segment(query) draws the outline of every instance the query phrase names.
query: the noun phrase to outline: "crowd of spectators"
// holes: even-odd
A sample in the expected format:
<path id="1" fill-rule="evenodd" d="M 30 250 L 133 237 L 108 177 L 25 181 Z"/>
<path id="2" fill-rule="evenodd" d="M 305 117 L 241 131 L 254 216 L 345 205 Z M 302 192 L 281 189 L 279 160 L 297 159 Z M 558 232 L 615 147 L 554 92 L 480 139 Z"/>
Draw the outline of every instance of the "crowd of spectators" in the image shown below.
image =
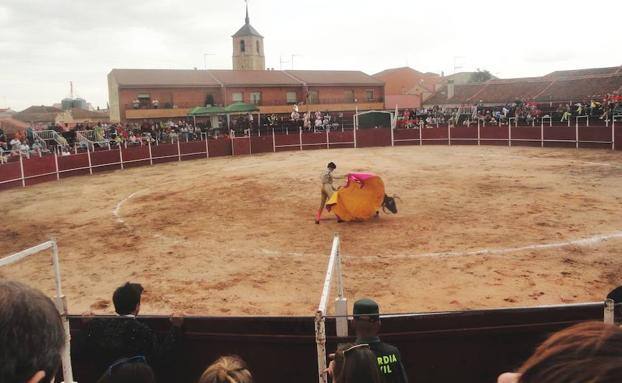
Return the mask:
<path id="1" fill-rule="evenodd" d="M 440 125 L 463 126 L 480 123 L 491 125 L 508 125 L 511 119 L 517 124 L 530 126 L 540 122 L 542 118 L 558 122 L 565 122 L 575 117 L 586 117 L 608 121 L 612 120 L 614 116 L 622 116 L 622 95 L 614 94 L 608 94 L 601 100 L 591 100 L 587 102 L 565 103 L 538 103 L 527 100 L 518 100 L 504 105 L 488 106 L 480 102 L 474 104 L 451 108 L 437 105 L 429 108 L 413 109 L 407 109 L 399 112 L 397 128 L 406 128 L 431 127 Z"/>
<path id="2" fill-rule="evenodd" d="M 73 355 L 96 356 L 100 362 L 101 376 L 97 383 L 155 383 L 158 369 L 167 366 L 167 359 L 176 354 L 183 322 L 180 318 L 172 317 L 172 331 L 163 338 L 137 319 L 140 309 L 140 300 L 143 289 L 140 284 L 126 283 L 114 292 L 113 300 L 118 317 L 93 319 L 87 321 L 87 329 Z M 0 375 L 0 383 L 51 383 L 59 372 L 62 352 L 66 342 L 62 321 L 54 303 L 41 292 L 16 281 L 0 279 Z M 544 341 L 516 372 L 503 373 L 498 378 L 498 383 L 610 383 L 622 381 L 622 331 L 618 326 L 597 322 L 584 322 L 557 332 Z M 352 325 L 356 333 L 356 342 L 338 345 L 326 373 L 337 383 L 378 383 L 409 382 L 398 348 L 381 341 L 378 335 L 381 323 L 378 305 L 371 299 L 361 299 L 354 304 Z M 239 356 L 223 356 L 208 366 L 198 379 L 198 383 L 253 383 L 252 374 L 245 362 Z M 610 292 L 609 298 L 622 298 L 622 287 Z"/>

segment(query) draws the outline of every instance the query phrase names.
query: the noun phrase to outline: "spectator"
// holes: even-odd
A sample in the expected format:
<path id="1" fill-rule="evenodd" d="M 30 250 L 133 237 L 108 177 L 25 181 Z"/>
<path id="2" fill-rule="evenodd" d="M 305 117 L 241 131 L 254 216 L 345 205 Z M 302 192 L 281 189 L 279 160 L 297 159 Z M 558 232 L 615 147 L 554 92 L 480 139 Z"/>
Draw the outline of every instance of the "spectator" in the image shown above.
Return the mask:
<path id="1" fill-rule="evenodd" d="M 61 355 L 65 342 L 65 335 L 60 316 L 53 302 L 41 292 L 18 282 L 0 279 L 0 382 L 7 383 L 26 383 L 52 382 L 61 363 Z"/>
<path id="2" fill-rule="evenodd" d="M 555 333 L 537 348 L 535 352 L 522 366 L 517 373 L 506 373 L 499 376 L 497 383 L 607 383 L 622 382 L 622 330 L 615 326 L 605 324 L 601 322 L 585 322 Z"/>
<path id="3" fill-rule="evenodd" d="M 98 383 L 155 383 L 155 376 L 152 369 L 146 362 L 146 358 L 143 356 L 134 356 L 136 357 L 122 359 L 115 362 L 111 365 L 97 382 Z"/>
<path id="4" fill-rule="evenodd" d="M 334 375 L 334 383 L 380 383 L 382 382 L 377 364 L 376 357 L 368 344 L 348 344 L 340 346 L 335 354 Z"/>
<path id="5" fill-rule="evenodd" d="M 99 367 L 103 369 L 114 361 L 126 357 L 137 355 L 144 355 L 149 363 L 163 365 L 173 357 L 174 351 L 181 338 L 182 317 L 171 317 L 172 327 L 168 334 L 161 341 L 154 331 L 145 324 L 136 319 L 140 310 L 140 304 L 143 287 L 139 284 L 128 282 L 114 291 L 113 298 L 114 307 L 119 318 L 108 318 L 94 319 L 88 322 L 84 332 L 84 337 L 79 344 L 80 354 L 85 355 L 97 355 Z"/>
<path id="6" fill-rule="evenodd" d="M 204 371 L 199 380 L 199 383 L 253 383 L 253 378 L 245 362 L 239 356 L 226 356 L 220 358 L 211 365 Z"/>

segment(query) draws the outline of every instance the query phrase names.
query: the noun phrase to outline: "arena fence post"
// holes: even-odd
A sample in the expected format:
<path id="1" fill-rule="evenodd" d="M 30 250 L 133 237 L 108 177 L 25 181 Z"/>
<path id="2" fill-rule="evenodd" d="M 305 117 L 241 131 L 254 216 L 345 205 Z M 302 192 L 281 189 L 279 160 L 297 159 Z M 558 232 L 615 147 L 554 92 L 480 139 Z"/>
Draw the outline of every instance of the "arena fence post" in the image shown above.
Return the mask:
<path id="1" fill-rule="evenodd" d="M 178 157 L 178 161 L 181 161 L 181 154 L 180 145 L 180 141 L 181 140 L 177 139 L 177 143 Z"/>
<path id="2" fill-rule="evenodd" d="M 418 128 L 419 132 L 419 146 L 422 146 L 422 129 L 421 124 Z"/>
<path id="3" fill-rule="evenodd" d="M 316 343 L 317 355 L 319 383 L 327 383 L 327 374 L 325 371 L 327 367 L 326 364 L 326 342 L 325 325 L 325 321 L 322 312 L 318 310 L 315 316 L 315 327 Z"/>
<path id="4" fill-rule="evenodd" d="M 122 151 L 122 147 L 123 146 L 119 145 L 119 158 L 121 170 L 124 170 L 123 158 Z"/>
<path id="5" fill-rule="evenodd" d="M 392 126 L 390 127 L 391 139 L 391 146 L 394 147 L 394 127 Z"/>
<path id="6" fill-rule="evenodd" d="M 541 142 L 541 147 L 544 147 L 544 120 L 542 117 L 541 122 L 540 136 Z"/>
<path id="7" fill-rule="evenodd" d="M 302 128 L 299 127 L 299 148 L 301 152 L 303 149 L 302 132 Z"/>
<path id="8" fill-rule="evenodd" d="M 57 153 L 54 153 L 54 159 L 55 165 L 56 177 L 58 181 L 60 178 L 59 168 L 58 161 L 58 157 Z"/>
<path id="9" fill-rule="evenodd" d="M 152 152 L 151 141 L 149 141 L 148 144 L 148 149 L 150 165 L 153 165 L 153 159 Z"/>
<path id="10" fill-rule="evenodd" d="M 338 272 L 338 293 L 343 299 L 343 290 L 340 267 L 337 266 L 339 262 L 339 255 L 340 241 L 338 233 L 334 233 L 333 242 L 326 273 L 319 305 L 315 315 L 315 330 L 317 354 L 318 366 L 318 378 L 320 383 L 327 383 L 326 364 L 326 343 L 325 318 L 327 311 L 327 305 L 334 273 Z M 343 316 L 346 321 L 347 328 L 347 316 Z"/>
<path id="11" fill-rule="evenodd" d="M 357 125 L 355 124 L 353 128 L 354 147 L 355 148 L 359 147 L 358 146 L 357 141 Z"/>
<path id="12" fill-rule="evenodd" d="M 447 125 L 448 141 L 448 145 L 451 146 L 451 129 L 449 124 Z"/>
<path id="13" fill-rule="evenodd" d="M 615 322 L 615 303 L 613 299 L 606 299 L 604 303 L 604 310 L 603 319 L 604 323 L 609 324 L 614 324 Z"/>
<path id="14" fill-rule="evenodd" d="M 92 167 L 92 162 L 91 155 L 89 147 L 89 145 L 87 145 L 87 156 L 88 158 L 89 172 L 91 176 L 93 174 Z"/>
<path id="15" fill-rule="evenodd" d="M 331 128 L 329 128 L 325 130 L 326 136 L 326 149 L 329 149 L 330 148 L 329 139 L 329 129 Z"/>
<path id="16" fill-rule="evenodd" d="M 275 135 L 275 131 L 273 127 L 272 129 L 272 138 L 273 152 L 276 152 L 276 148 Z"/>
<path id="17" fill-rule="evenodd" d="M 209 158 L 209 152 L 208 137 L 209 136 L 205 135 L 205 144 L 206 154 L 206 158 Z"/>
<path id="18" fill-rule="evenodd" d="M 508 126 L 508 146 L 511 147 L 512 145 L 512 124 L 510 119 L 510 122 Z"/>
<path id="19" fill-rule="evenodd" d="M 615 117 L 611 123 L 611 150 L 616 150 L 616 120 Z"/>
<path id="20" fill-rule="evenodd" d="M 579 126 L 578 121 L 579 117 L 577 116 L 575 119 L 575 144 L 577 150 L 579 147 Z"/>
<path id="21" fill-rule="evenodd" d="M 23 161 L 23 157 L 21 151 L 21 149 L 19 153 L 20 171 L 21 175 L 22 187 L 24 187 L 26 186 L 25 182 L 25 178 Z"/>
<path id="22" fill-rule="evenodd" d="M 477 130 L 477 145 L 480 146 L 481 144 L 481 131 L 479 122 L 478 121 Z"/>

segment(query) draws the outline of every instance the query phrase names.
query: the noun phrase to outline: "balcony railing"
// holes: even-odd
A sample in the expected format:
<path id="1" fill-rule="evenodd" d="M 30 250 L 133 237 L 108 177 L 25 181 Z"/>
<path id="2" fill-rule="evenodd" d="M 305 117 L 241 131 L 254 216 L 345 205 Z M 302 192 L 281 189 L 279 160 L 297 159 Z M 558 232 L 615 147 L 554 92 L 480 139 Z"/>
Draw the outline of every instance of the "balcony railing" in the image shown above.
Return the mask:
<path id="1" fill-rule="evenodd" d="M 377 103 L 384 102 L 384 97 L 376 97 L 371 99 L 367 98 L 352 99 L 350 98 L 323 98 L 307 100 L 306 104 L 314 105 L 325 104 L 343 104 L 366 103 Z M 124 108 L 127 110 L 176 109 L 184 109 L 193 108 L 199 105 L 188 103 L 160 103 L 157 107 L 150 105 L 142 105 L 126 104 Z M 299 104 L 304 101 L 271 100 L 261 100 L 251 103 L 259 106 L 282 106 Z"/>

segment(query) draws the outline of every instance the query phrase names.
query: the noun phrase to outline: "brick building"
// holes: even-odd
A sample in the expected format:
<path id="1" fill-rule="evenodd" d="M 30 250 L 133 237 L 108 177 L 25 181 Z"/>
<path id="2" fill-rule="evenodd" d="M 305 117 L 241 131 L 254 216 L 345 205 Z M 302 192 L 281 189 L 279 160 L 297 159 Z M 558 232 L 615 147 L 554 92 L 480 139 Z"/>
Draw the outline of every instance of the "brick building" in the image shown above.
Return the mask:
<path id="1" fill-rule="evenodd" d="M 239 101 L 256 104 L 263 114 L 281 113 L 290 114 L 294 104 L 298 104 L 300 110 L 339 112 L 362 110 L 384 110 L 384 82 L 359 71 L 347 71 L 265 70 L 263 38 L 250 24 L 247 7 L 246 23 L 233 37 L 233 70 L 159 70 L 137 69 L 113 69 L 108 75 L 110 121 L 139 121 L 145 119 L 165 119 L 185 117 L 193 107 L 211 105 L 227 105 Z"/>

